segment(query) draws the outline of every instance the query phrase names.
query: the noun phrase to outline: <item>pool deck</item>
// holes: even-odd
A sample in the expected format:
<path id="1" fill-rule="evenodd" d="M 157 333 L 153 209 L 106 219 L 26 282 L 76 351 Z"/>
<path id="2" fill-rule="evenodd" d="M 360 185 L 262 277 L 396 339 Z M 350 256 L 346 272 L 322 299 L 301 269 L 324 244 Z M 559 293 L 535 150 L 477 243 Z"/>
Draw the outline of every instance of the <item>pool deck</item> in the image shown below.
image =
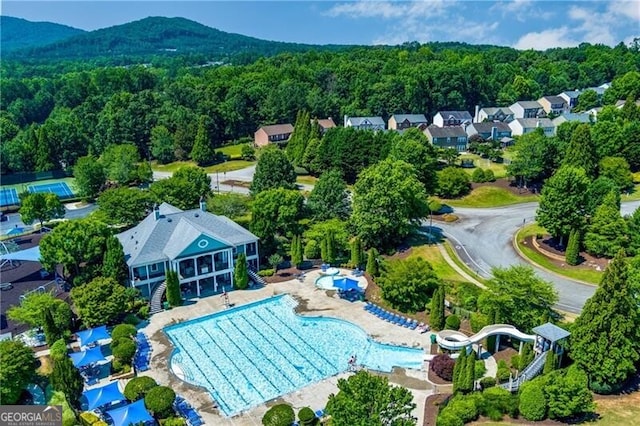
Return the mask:
<path id="1" fill-rule="evenodd" d="M 283 402 L 291 404 L 296 412 L 302 407 L 310 406 L 314 411 L 325 407 L 330 394 L 338 392 L 337 383 L 338 379 L 347 377 L 352 373 L 345 373 L 328 378 L 256 407 L 232 418 L 227 418 L 219 414 L 209 394 L 205 389 L 194 386 L 181 380 L 171 372 L 168 362 L 173 347 L 162 330 L 165 326 L 225 310 L 223 299 L 219 295 L 200 299 L 194 299 L 186 302 L 184 306 L 155 314 L 147 325 L 141 330 L 148 336 L 153 350 L 149 371 L 139 374 L 151 376 L 161 385 L 168 385 L 194 406 L 201 416 L 206 425 L 261 425 L 262 416 L 271 405 Z M 384 321 L 374 316 L 363 309 L 364 302 L 350 302 L 340 299 L 335 292 L 316 288 L 314 282 L 320 275 L 319 270 L 306 273 L 303 283 L 295 279 L 290 281 L 268 285 L 263 288 L 229 292 L 229 301 L 237 306 L 287 292 L 299 302 L 297 312 L 302 315 L 334 317 L 348 320 L 361 327 L 378 342 L 423 348 L 429 353 L 430 340 L 429 333 L 421 334 L 415 330 L 410 330 Z M 418 420 L 418 425 L 422 425 L 425 398 L 432 393 L 432 386 L 426 379 L 426 371 L 396 369 L 393 373 L 379 375 L 387 377 L 391 383 L 404 386 L 412 392 L 417 406 L 413 414 Z M 349 275 L 350 270 L 341 270 L 345 275 Z"/>

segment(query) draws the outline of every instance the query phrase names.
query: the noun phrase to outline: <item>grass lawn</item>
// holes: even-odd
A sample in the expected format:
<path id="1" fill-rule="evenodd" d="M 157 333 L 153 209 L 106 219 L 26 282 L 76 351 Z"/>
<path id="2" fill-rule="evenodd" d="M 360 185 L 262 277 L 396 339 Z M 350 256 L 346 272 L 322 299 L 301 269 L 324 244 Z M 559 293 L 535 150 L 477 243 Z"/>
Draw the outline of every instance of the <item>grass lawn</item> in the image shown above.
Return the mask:
<path id="1" fill-rule="evenodd" d="M 240 160 L 231 160 L 226 162 L 213 165 L 204 168 L 207 173 L 225 172 L 237 170 L 245 168 L 255 164 L 255 162 Z M 197 166 L 193 161 L 178 161 L 163 165 L 158 164 L 154 161 L 151 166 L 154 171 L 175 173 L 179 168 L 186 166 Z"/>
<path id="2" fill-rule="evenodd" d="M 598 285 L 604 272 L 600 272 L 590 269 L 575 269 L 570 266 L 560 267 L 543 255 L 526 245 L 521 244 L 526 237 L 538 234 L 545 234 L 547 230 L 536 224 L 531 224 L 520 229 L 516 235 L 516 241 L 521 252 L 529 259 L 542 267 L 560 275 L 570 278 L 593 284 Z"/>
<path id="3" fill-rule="evenodd" d="M 230 157 L 231 160 L 234 160 L 241 159 L 241 153 L 242 147 L 246 144 L 237 144 L 235 145 L 228 145 L 221 148 L 216 149 L 216 151 L 218 151 Z"/>
<path id="4" fill-rule="evenodd" d="M 479 208 L 496 207 L 521 203 L 538 201 L 538 196 L 534 195 L 522 196 L 518 196 L 503 188 L 488 186 L 481 186 L 471 191 L 471 193 L 460 199 L 439 199 L 441 203 L 454 207 L 475 207 Z"/>
<path id="5" fill-rule="evenodd" d="M 445 260 L 442 256 L 437 245 L 424 245 L 420 246 L 414 247 L 410 257 L 420 257 L 429 262 L 440 279 L 450 281 L 463 282 L 467 282 L 467 280 L 456 272 Z"/>
<path id="6" fill-rule="evenodd" d="M 318 179 L 316 177 L 308 175 L 298 175 L 296 179 L 297 184 L 315 185 Z"/>
<path id="7" fill-rule="evenodd" d="M 504 164 L 491 162 L 489 159 L 485 159 L 475 154 L 468 153 L 462 154 L 459 158 L 460 160 L 467 159 L 473 159 L 476 169 L 478 167 L 484 169 L 482 170 L 490 169 L 492 170 L 496 178 L 506 177 L 506 167 Z M 475 169 L 475 168 L 466 168 L 464 169 L 470 176 Z"/>

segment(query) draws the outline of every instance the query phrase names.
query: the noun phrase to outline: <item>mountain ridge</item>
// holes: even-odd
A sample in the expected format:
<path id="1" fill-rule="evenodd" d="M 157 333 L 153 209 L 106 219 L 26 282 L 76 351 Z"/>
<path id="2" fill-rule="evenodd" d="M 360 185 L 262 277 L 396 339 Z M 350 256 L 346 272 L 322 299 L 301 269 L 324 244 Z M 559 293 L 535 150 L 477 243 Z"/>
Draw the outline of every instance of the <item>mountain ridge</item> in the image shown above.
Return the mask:
<path id="1" fill-rule="evenodd" d="M 46 45 L 86 32 L 85 30 L 80 29 L 66 25 L 45 21 L 30 21 L 25 19 L 4 15 L 0 15 L 0 44 L 4 53 Z"/>

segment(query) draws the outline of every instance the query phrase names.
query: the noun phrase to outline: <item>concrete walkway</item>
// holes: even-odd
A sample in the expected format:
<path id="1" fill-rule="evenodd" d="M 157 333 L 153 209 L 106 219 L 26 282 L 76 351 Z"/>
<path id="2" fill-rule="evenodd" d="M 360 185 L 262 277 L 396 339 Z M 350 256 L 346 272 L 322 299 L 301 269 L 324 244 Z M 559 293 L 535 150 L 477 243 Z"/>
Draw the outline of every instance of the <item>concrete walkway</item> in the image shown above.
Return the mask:
<path id="1" fill-rule="evenodd" d="M 153 350 L 149 371 L 141 374 L 153 377 L 159 384 L 170 386 L 180 395 L 186 398 L 198 411 L 207 425 L 260 425 L 262 417 L 271 404 L 285 402 L 292 405 L 296 411 L 307 405 L 314 410 L 324 408 L 330 394 L 338 392 L 337 381 L 341 378 L 348 377 L 350 373 L 343 373 L 326 379 L 251 409 L 233 418 L 227 418 L 220 415 L 214 406 L 214 402 L 207 391 L 180 380 L 171 370 L 169 361 L 173 348 L 162 329 L 167 325 L 188 320 L 220 311 L 225 309 L 223 299 L 218 295 L 206 298 L 191 300 L 184 306 L 159 313 L 151 317 L 149 324 L 142 330 L 148 337 Z M 410 330 L 384 321 L 365 311 L 363 302 L 349 302 L 341 299 L 332 291 L 317 289 L 314 284 L 319 275 L 319 271 L 307 272 L 303 283 L 296 280 L 268 285 L 262 288 L 228 293 L 230 301 L 237 306 L 287 292 L 299 302 L 297 310 L 300 315 L 336 317 L 347 320 L 359 326 L 378 342 L 422 348 L 429 352 L 430 342 L 427 334 L 422 334 L 415 330 Z M 412 392 L 417 406 L 413 414 L 418 420 L 418 424 L 422 424 L 425 398 L 432 393 L 432 387 L 426 380 L 426 371 L 397 369 L 392 373 L 382 375 L 388 378 L 391 383 L 404 386 Z M 342 273 L 349 274 L 348 269 Z"/>

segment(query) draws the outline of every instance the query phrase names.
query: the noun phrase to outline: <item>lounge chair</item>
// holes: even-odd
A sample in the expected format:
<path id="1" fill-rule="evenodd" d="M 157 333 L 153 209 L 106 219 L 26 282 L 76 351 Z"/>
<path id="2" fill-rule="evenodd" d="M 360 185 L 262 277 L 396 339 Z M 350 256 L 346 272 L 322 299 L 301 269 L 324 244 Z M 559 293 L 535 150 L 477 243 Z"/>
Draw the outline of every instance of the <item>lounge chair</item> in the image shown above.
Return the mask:
<path id="1" fill-rule="evenodd" d="M 324 410 L 322 409 L 320 409 L 315 411 L 315 415 L 317 418 L 321 418 L 324 417 Z"/>

